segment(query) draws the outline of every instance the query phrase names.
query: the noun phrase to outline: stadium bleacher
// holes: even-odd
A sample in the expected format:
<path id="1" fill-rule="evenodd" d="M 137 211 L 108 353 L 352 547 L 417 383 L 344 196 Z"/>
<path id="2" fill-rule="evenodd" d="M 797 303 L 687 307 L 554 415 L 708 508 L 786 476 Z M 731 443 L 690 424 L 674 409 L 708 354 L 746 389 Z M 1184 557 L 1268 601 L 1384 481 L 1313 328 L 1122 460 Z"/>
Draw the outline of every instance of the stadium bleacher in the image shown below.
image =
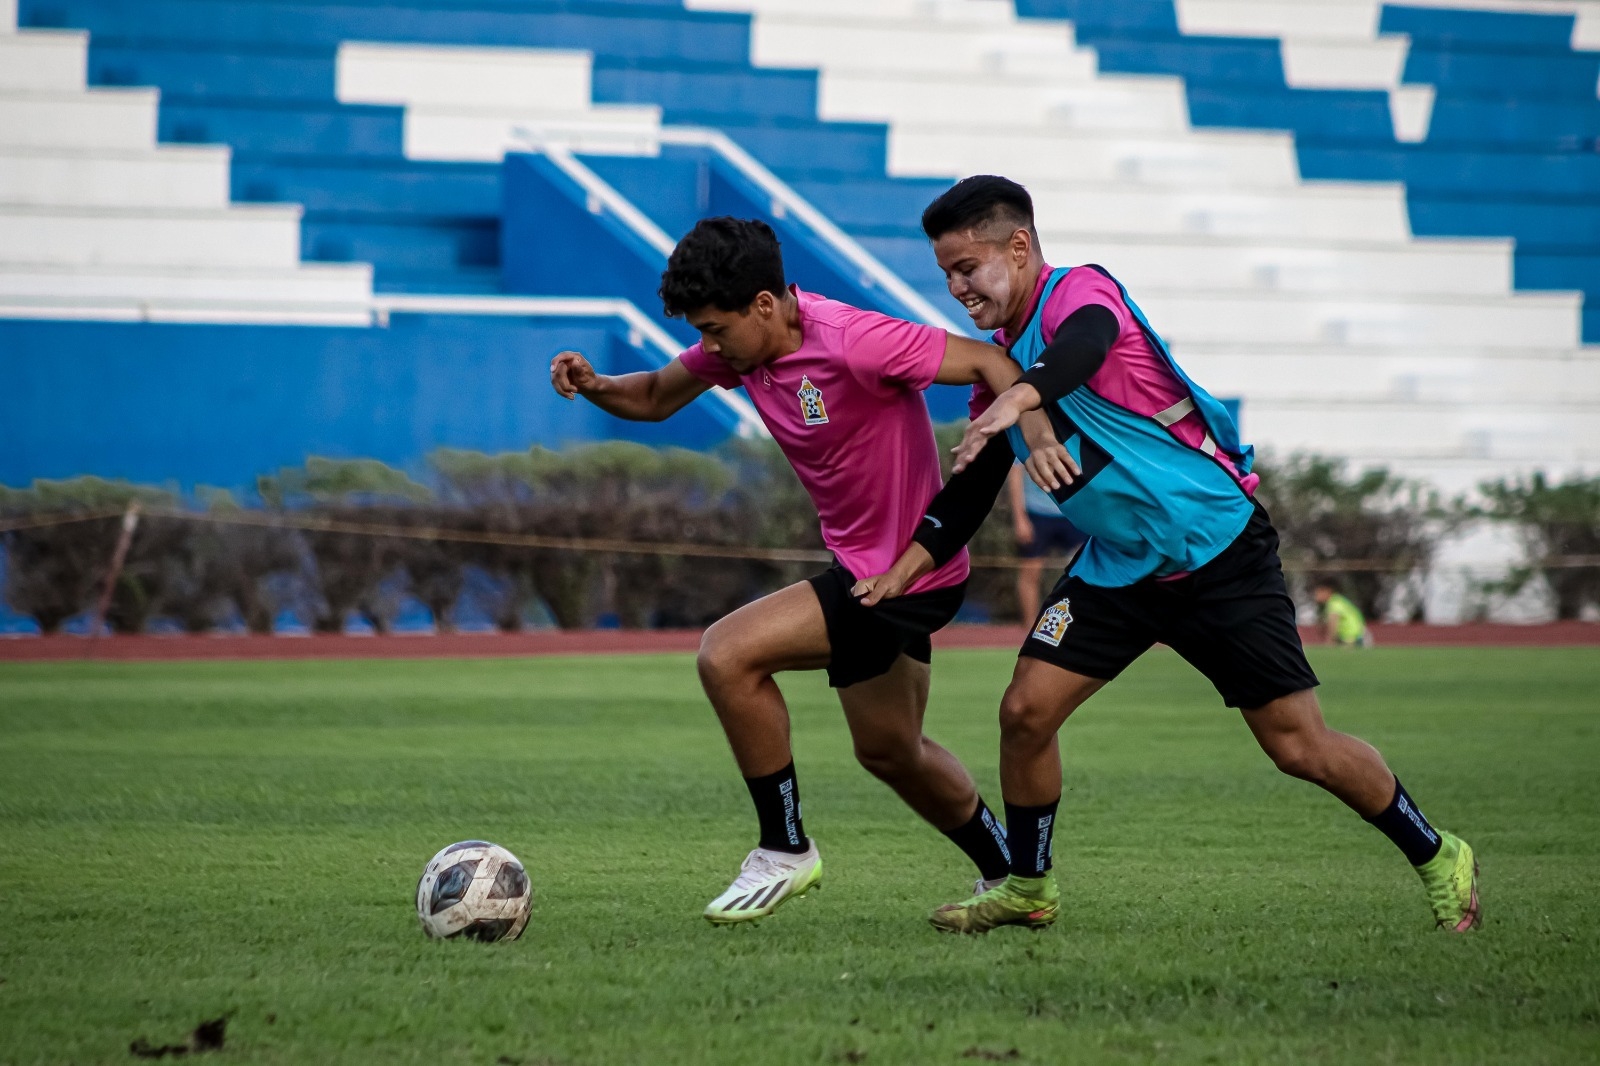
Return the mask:
<path id="1" fill-rule="evenodd" d="M 1092 0 L 1019 0 L 1019 11 L 1035 18 L 1073 18 L 1080 39 L 1096 46 L 1104 71 L 1180 73 L 1186 80 L 1194 125 L 1294 131 L 1302 175 L 1309 179 L 1404 182 L 1412 230 L 1418 236 L 1515 238 L 1517 288 L 1582 291 L 1589 302 L 1582 325 L 1586 342 L 1600 342 L 1600 137 L 1600 7 L 1592 3 L 1533 2 L 1384 4 L 1374 0 L 1144 0 L 1132 4 Z M 1387 94 L 1394 137 L 1390 137 L 1380 93 Z"/>
<path id="2" fill-rule="evenodd" d="M 82 376 L 69 363 L 106 348 L 146 353 L 147 365 L 202 381 L 153 400 L 173 419 L 201 395 L 245 396 L 220 429 L 279 442 L 276 463 L 298 461 L 293 441 L 267 420 L 269 381 L 239 363 L 312 341 L 329 367 L 353 344 L 403 366 L 502 333 L 539 371 L 566 331 L 600 328 L 620 367 L 658 360 L 690 335 L 658 314 L 652 283 L 671 241 L 705 213 L 761 214 L 779 227 L 795 277 L 809 289 L 945 325 L 961 321 L 915 224 L 922 206 L 957 175 L 1008 172 L 1034 189 L 1046 248 L 1059 262 L 1102 261 L 1128 283 L 1193 372 L 1216 391 L 1243 396 L 1247 436 L 1281 453 L 1300 448 L 1388 464 L 1453 490 L 1513 469 L 1576 469 L 1600 461 L 1600 381 L 1600 322 L 1581 302 L 1600 303 L 1597 53 L 1580 51 L 1600 3 L 1565 3 L 1565 14 L 1526 15 L 1340 0 L 610 0 L 145 0 L 20 0 L 18 32 L 0 38 L 0 317 L 0 358 L 31 381 L 29 422 Z M 182 461 L 179 449 L 156 447 L 140 467 L 137 423 L 72 450 L 71 470 L 39 447 L 0 461 L 0 483 L 84 471 L 124 475 Z M 522 396 L 528 417 L 450 444 L 496 449 L 625 433 L 619 422 L 572 420 L 537 388 Z M 431 410 L 422 375 L 391 375 L 350 390 L 346 409 Z M 418 436 L 349 431 L 300 448 L 415 464 Z M 703 444 L 750 426 L 748 409 L 719 400 L 658 439 Z M 517 377 L 509 366 L 470 386 L 489 403 Z M 246 448 L 228 485 L 256 474 L 266 454 Z M 933 397 L 937 415 L 959 414 L 959 393 Z"/>
<path id="3" fill-rule="evenodd" d="M 1584 197 L 1584 175 L 1596 158 L 1576 151 L 1530 168 L 1505 145 L 1443 139 L 1430 128 L 1435 103 L 1456 99 L 1445 87 L 1418 84 L 1406 42 L 1387 28 L 1396 11 L 1367 0 L 945 0 L 858 4 L 832 0 L 690 0 L 690 7 L 753 12 L 752 50 L 758 64 L 817 67 L 823 117 L 890 123 L 889 172 L 906 177 L 996 170 L 1024 180 L 1034 192 L 1047 251 L 1063 261 L 1102 261 L 1124 278 L 1193 372 L 1215 389 L 1243 396 L 1247 436 L 1279 452 L 1307 449 L 1387 464 L 1455 491 L 1489 475 L 1534 465 L 1560 471 L 1594 463 L 1600 362 L 1581 342 L 1583 275 L 1562 278 L 1559 292 L 1525 292 L 1530 234 L 1516 228 L 1534 214 L 1573 219 L 1567 238 L 1582 240 L 1583 214 L 1566 208 Z M 1468 186 L 1486 168 L 1529 183 L 1494 220 L 1438 219 L 1439 189 L 1412 189 L 1412 168 Z M 926 252 L 907 228 L 901 257 L 882 252 L 910 280 L 928 284 Z M 1538 44 L 1579 69 L 1569 40 L 1547 29 Z M 1439 9 L 1442 26 L 1483 14 Z M 1457 40 L 1441 29 L 1429 56 Z M 1586 93 L 1592 107 L 1598 83 L 1591 64 Z M 888 41 L 903 42 L 890 62 L 881 57 Z M 1481 196 L 1483 216 L 1498 209 Z"/>

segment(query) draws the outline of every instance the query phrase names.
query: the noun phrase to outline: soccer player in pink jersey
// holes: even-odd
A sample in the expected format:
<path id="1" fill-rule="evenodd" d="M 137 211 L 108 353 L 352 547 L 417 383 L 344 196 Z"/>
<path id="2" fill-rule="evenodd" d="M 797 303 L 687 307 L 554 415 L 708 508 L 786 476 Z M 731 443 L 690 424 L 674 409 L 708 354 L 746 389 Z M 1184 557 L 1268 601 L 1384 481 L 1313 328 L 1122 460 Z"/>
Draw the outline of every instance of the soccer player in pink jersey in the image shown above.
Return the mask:
<path id="1" fill-rule="evenodd" d="M 653 421 L 669 417 L 712 387 L 744 388 L 817 507 L 823 540 L 837 561 L 829 570 L 740 608 L 707 629 L 698 656 L 699 674 L 754 801 L 761 836 L 730 887 L 706 907 L 705 918 L 720 924 L 758 919 L 819 883 L 822 869 L 817 847 L 804 831 L 785 701 L 772 676 L 782 671 L 824 669 L 838 694 L 860 763 L 965 852 L 978 868 L 981 889 L 1004 880 L 1010 865 L 1004 834 L 963 765 L 922 732 L 930 679 L 931 633 L 949 623 L 961 605 L 969 568 L 964 548 L 906 585 L 903 596 L 868 609 L 849 593 L 858 577 L 886 571 L 912 536 L 943 481 L 923 391 L 936 382 L 1004 391 L 1021 373 L 1000 348 L 839 303 L 786 285 L 778 241 L 760 221 L 704 219 L 675 247 L 659 290 L 668 315 L 685 317 L 703 339 L 659 370 L 612 377 L 599 375 L 579 353 L 562 352 L 552 361 L 552 384 L 567 399 L 580 395 L 619 418 Z M 1048 448 L 1048 421 L 1034 420 L 1028 439 Z"/>

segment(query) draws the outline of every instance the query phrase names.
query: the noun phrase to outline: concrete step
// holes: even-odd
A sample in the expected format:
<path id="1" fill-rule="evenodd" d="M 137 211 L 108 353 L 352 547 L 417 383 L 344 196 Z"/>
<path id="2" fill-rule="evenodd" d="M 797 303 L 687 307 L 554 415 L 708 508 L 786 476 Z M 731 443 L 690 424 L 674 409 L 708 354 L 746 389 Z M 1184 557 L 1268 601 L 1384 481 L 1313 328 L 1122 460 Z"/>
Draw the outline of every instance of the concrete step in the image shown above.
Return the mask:
<path id="1" fill-rule="evenodd" d="M 1217 394 L 1247 396 L 1252 404 L 1266 401 L 1287 403 L 1311 397 L 1335 403 L 1404 403 L 1524 406 L 1541 404 L 1553 412 L 1577 409 L 1594 410 L 1600 403 L 1600 349 L 1431 349 L 1318 345 L 1255 347 L 1217 343 L 1180 345 L 1175 354 L 1187 372 Z"/>
<path id="2" fill-rule="evenodd" d="M 159 96 L 156 90 L 143 88 L 100 88 L 83 91 L 0 91 L 0 148 L 65 148 L 150 149 L 156 144 L 156 125 Z"/>
<path id="3" fill-rule="evenodd" d="M 1236 237 L 1191 236 L 1147 237 L 1118 233 L 1042 235 L 1042 244 L 1048 258 L 1099 263 L 1114 273 L 1136 294 L 1148 288 L 1169 289 L 1203 281 L 1207 288 L 1326 295 L 1390 294 L 1504 297 L 1512 289 L 1512 242 L 1428 240 L 1399 244 L 1350 241 L 1267 241 Z"/>
<path id="4" fill-rule="evenodd" d="M 87 33 L 73 31 L 28 30 L 12 33 L 0 27 L 0 91 L 40 91 L 81 92 L 86 87 Z"/>
<path id="5" fill-rule="evenodd" d="M 866 21 L 931 22 L 973 27 L 1008 26 L 1018 21 L 1012 0 L 871 0 L 865 4 L 857 0 L 684 0 L 684 7 L 691 10 L 724 11 L 755 14 L 758 18 L 775 17 L 818 19 L 833 23 Z"/>
<path id="6" fill-rule="evenodd" d="M 407 158 L 423 160 L 492 162 L 502 159 L 507 151 L 528 151 L 542 143 L 557 143 L 577 152 L 596 155 L 654 155 L 660 150 L 660 112 L 656 108 L 628 106 L 599 106 L 585 112 L 547 113 L 524 109 L 457 108 L 414 106 L 405 109 L 404 148 Z"/>
<path id="7" fill-rule="evenodd" d="M 25 319 L 251 325 L 295 325 L 369 327 L 374 324 L 372 309 L 364 303 L 342 306 L 331 303 L 204 301 L 152 299 L 147 300 L 107 298 L 90 301 L 0 297 L 0 319 Z"/>
<path id="8" fill-rule="evenodd" d="M 1188 288 L 1180 290 L 1141 290 L 1132 294 L 1159 333 L 1175 345 L 1232 341 L 1258 343 L 1387 345 L 1487 345 L 1578 348 L 1581 294 L 1520 294 L 1499 297 L 1417 297 L 1282 293 L 1262 295 Z"/>
<path id="9" fill-rule="evenodd" d="M 280 269 L 251 269 L 210 267 L 172 268 L 131 268 L 0 264 L 0 300 L 15 305 L 30 303 L 41 306 L 100 305 L 108 301 L 146 302 L 161 305 L 192 304 L 330 304 L 345 308 L 371 301 L 373 272 L 368 264 L 312 264 Z"/>
<path id="10" fill-rule="evenodd" d="M 183 146 L 138 150 L 89 150 L 0 148 L 0 202 L 36 206 L 219 208 L 228 205 L 230 152 L 225 146 Z"/>
<path id="11" fill-rule="evenodd" d="M 1354 238 L 1369 242 L 1403 244 L 1411 234 L 1402 186 L 1320 183 L 1291 189 L 1235 190 L 1152 188 L 1121 184 L 1112 185 L 1046 182 L 1031 184 L 1036 220 L 1042 235 L 1069 237 L 1076 233 L 1117 233 L 1143 236 L 1210 235 L 1292 241 L 1336 241 Z"/>
<path id="12" fill-rule="evenodd" d="M 526 150 L 540 140 L 553 141 L 590 154 L 648 155 L 658 152 L 661 108 L 654 105 L 592 105 L 592 56 L 586 52 L 516 48 L 421 46 L 349 43 L 340 47 L 337 62 L 337 96 L 343 102 L 405 107 L 404 150 L 409 159 L 497 162 L 510 149 Z"/>
<path id="13" fill-rule="evenodd" d="M 431 46 L 349 42 L 340 46 L 336 62 L 336 95 L 342 102 L 453 107 L 519 107 L 541 111 L 586 111 L 591 105 L 592 55 L 587 52 L 517 48 Z"/>
<path id="14" fill-rule="evenodd" d="M 300 208 L 295 205 L 259 205 L 197 210 L 40 207 L 0 204 L 0 263 L 82 267 L 93 266 L 202 267 L 265 267 L 290 268 L 299 264 Z"/>
<path id="15" fill-rule="evenodd" d="M 814 15 L 757 15 L 752 27 L 752 61 L 759 66 L 812 68 L 824 67 L 831 71 L 866 73 L 908 72 L 1041 77 L 1064 83 L 1081 83 L 1093 78 L 1097 68 L 1094 51 L 1077 47 L 1068 23 L 1042 23 L 1023 26 L 973 26 L 924 20 L 891 20 L 875 14 L 851 20 L 845 33 L 837 20 Z"/>
<path id="16" fill-rule="evenodd" d="M 880 73 L 830 69 L 823 72 L 819 85 L 819 114 L 825 119 L 914 122 L 936 113 L 952 124 L 1009 129 L 1046 136 L 1065 131 L 1092 130 L 1176 134 L 1189 130 L 1188 109 L 1181 80 L 1173 78 L 1103 78 L 1075 84 L 1058 79 L 1004 77 L 970 73 L 952 76 L 935 73 Z"/>
<path id="17" fill-rule="evenodd" d="M 1174 0 L 1179 26 L 1184 34 L 1219 36 L 1322 38 L 1371 38 L 1377 36 L 1381 0 L 1215 0 Z"/>
<path id="18" fill-rule="evenodd" d="M 1205 131 L 1183 135 L 1125 134 L 1113 131 L 1080 130 L 1045 133 L 957 125 L 927 118 L 893 124 L 889 132 L 889 168 L 891 175 L 940 177 L 977 173 L 1002 173 L 1026 184 L 1049 181 L 1135 182 L 1146 181 L 1220 189 L 1239 186 L 1292 188 L 1298 184 L 1298 166 L 1293 140 L 1288 134 Z"/>

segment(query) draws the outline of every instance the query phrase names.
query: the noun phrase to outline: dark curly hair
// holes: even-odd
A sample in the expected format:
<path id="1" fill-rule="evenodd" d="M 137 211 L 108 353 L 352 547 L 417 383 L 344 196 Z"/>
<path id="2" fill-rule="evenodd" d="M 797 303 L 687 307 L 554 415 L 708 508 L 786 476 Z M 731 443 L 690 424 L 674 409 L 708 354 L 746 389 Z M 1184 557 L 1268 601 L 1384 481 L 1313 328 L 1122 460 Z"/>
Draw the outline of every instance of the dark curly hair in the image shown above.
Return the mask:
<path id="1" fill-rule="evenodd" d="M 667 317 L 679 317 L 709 305 L 723 311 L 743 310 L 764 290 L 781 297 L 787 289 L 779 243 L 773 230 L 765 222 L 724 216 L 704 219 L 679 241 L 669 259 L 658 291 Z"/>
<path id="2" fill-rule="evenodd" d="M 929 240 L 936 240 L 947 233 L 974 228 L 986 228 L 995 222 L 1004 222 L 1014 230 L 1018 228 L 1035 229 L 1032 198 L 1023 186 L 1007 178 L 994 175 L 976 175 L 961 180 L 934 200 L 924 211 L 921 219 L 922 227 Z"/>

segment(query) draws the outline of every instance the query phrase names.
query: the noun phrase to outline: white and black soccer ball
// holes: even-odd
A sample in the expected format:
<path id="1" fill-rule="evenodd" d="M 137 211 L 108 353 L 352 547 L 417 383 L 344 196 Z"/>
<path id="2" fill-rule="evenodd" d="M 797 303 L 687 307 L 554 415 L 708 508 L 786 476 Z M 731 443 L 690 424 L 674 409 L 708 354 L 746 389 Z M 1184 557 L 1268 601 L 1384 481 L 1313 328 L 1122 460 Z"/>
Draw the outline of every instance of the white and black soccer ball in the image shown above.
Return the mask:
<path id="1" fill-rule="evenodd" d="M 531 905 L 531 884 L 524 866 L 508 849 L 479 839 L 455 843 L 441 850 L 429 861 L 418 884 L 416 900 L 418 919 L 429 938 L 445 939 L 459 936 L 486 942 L 518 939 L 528 922 Z"/>

